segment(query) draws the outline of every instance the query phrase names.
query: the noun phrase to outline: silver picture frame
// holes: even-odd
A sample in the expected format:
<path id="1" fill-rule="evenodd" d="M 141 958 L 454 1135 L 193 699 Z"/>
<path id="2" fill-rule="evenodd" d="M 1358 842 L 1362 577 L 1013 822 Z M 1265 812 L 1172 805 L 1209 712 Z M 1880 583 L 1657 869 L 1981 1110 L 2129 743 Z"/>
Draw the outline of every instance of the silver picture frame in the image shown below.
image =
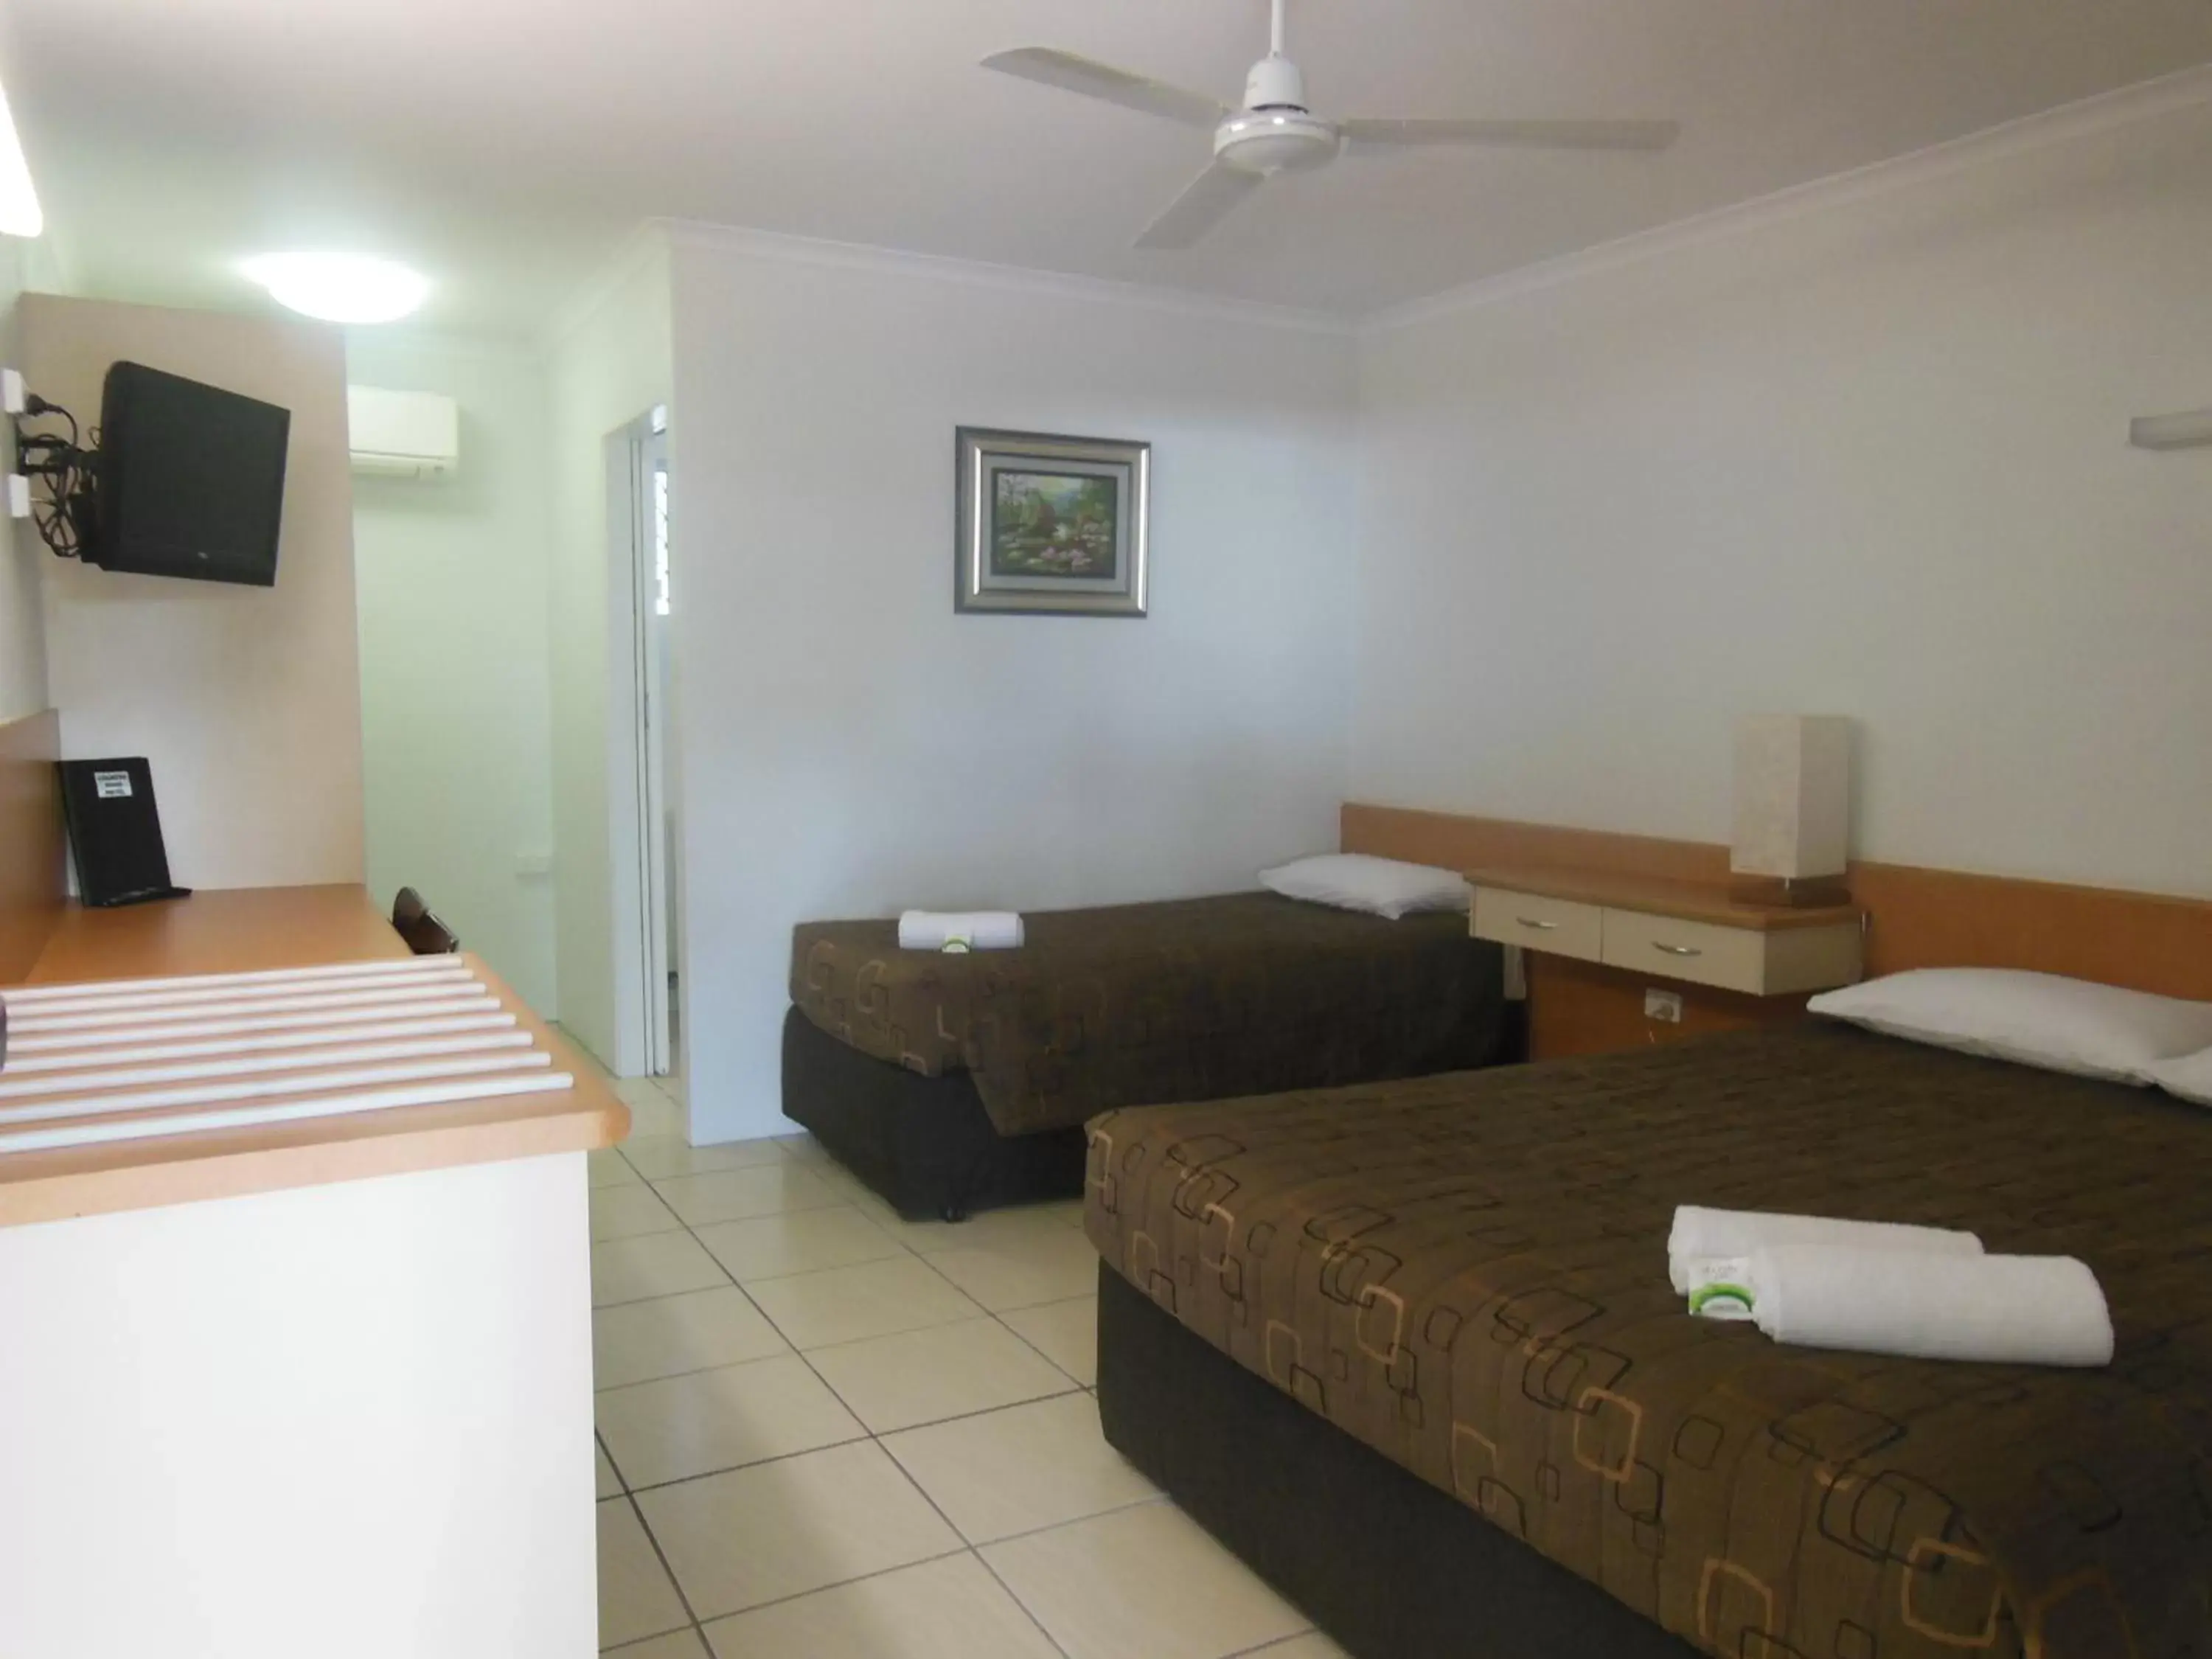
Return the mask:
<path id="1" fill-rule="evenodd" d="M 957 612 L 1143 617 L 1149 604 L 1149 529 L 1151 444 L 1145 442 L 961 427 L 956 431 L 957 522 L 955 609 Z"/>

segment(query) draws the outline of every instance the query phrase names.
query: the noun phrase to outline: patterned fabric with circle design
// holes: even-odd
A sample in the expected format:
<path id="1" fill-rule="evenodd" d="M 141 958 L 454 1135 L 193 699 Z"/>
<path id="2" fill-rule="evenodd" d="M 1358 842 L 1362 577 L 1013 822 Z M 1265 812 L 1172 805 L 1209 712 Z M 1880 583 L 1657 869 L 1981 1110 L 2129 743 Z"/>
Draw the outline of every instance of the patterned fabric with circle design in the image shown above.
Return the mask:
<path id="1" fill-rule="evenodd" d="M 898 950 L 894 921 L 809 922 L 794 929 L 791 999 L 816 1026 L 860 1051 L 929 1076 L 968 1070 L 995 1128 L 1007 1135 L 1078 1126 L 1101 1109 L 1150 1101 L 1206 1099 L 1370 1081 L 1482 1065 L 1492 1057 L 1503 1028 L 1503 963 L 1498 946 L 1469 939 L 1465 915 L 1433 913 L 1393 920 L 1258 893 L 1027 915 L 1023 948 L 963 955 Z"/>
<path id="2" fill-rule="evenodd" d="M 2212 1654 L 2212 1117 L 2154 1092 L 2061 1076 L 1811 1023 L 1652 1050 L 1327 1091 L 1108 1112 L 1091 1123 L 1086 1227 L 1106 1261 L 1187 1327 L 1327 1419 L 1667 1628 L 1726 1659 L 2171 1659 Z M 1665 1239 L 1677 1202 L 1973 1228 L 1994 1251 L 2071 1253 L 2088 1261 L 2106 1287 L 2119 1336 L 2115 1364 L 2095 1371 L 1929 1362 L 1778 1346 L 1750 1327 L 1690 1319 L 1668 1285 Z"/>

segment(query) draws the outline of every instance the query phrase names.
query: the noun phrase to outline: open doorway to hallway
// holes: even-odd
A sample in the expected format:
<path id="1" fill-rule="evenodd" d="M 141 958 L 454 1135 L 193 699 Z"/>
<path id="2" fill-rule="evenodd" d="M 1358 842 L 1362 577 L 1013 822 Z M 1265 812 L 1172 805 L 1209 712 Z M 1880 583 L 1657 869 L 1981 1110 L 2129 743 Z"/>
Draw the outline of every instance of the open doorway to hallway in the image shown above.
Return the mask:
<path id="1" fill-rule="evenodd" d="M 652 1077 L 673 1077 L 681 1074 L 679 842 L 673 773 L 675 700 L 670 630 L 673 601 L 670 571 L 670 449 L 666 410 L 658 406 L 625 431 L 630 489 L 628 532 L 634 625 L 632 662 L 636 732 L 637 867 L 634 886 L 638 915 L 636 930 L 645 1070 Z"/>

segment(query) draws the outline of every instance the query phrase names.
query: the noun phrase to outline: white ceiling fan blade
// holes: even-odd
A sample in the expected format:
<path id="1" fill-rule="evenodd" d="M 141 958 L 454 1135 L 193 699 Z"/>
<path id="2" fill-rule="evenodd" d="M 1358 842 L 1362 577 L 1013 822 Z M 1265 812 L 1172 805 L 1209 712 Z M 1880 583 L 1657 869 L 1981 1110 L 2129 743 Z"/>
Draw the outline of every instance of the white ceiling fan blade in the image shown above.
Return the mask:
<path id="1" fill-rule="evenodd" d="M 984 67 L 1212 131 L 1230 112 L 1218 100 L 1070 53 L 1049 48 L 1029 47 L 1000 52 L 983 59 Z"/>
<path id="2" fill-rule="evenodd" d="M 1134 246 L 1141 249 L 1178 250 L 1193 246 L 1218 226 L 1234 209 L 1265 181 L 1261 175 L 1217 162 L 1199 176 L 1140 235 Z"/>
<path id="3" fill-rule="evenodd" d="M 1657 151 L 1673 144 L 1680 135 L 1680 124 L 1664 120 L 1353 119 L 1339 123 L 1340 133 L 1355 146 L 1479 145 L 1595 150 Z"/>

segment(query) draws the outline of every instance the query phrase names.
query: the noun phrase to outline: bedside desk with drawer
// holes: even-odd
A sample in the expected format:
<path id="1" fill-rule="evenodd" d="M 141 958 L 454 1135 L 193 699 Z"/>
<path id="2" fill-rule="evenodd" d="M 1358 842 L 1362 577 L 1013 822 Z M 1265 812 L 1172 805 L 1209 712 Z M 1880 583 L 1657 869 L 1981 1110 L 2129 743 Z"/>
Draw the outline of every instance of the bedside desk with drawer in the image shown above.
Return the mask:
<path id="1" fill-rule="evenodd" d="M 1547 1058 L 1797 1017 L 1806 994 L 1854 981 L 1861 972 L 1864 915 L 1852 906 L 1793 909 L 1734 902 L 1722 890 L 1697 884 L 1571 870 L 1483 869 L 1466 872 L 1475 890 L 1470 926 L 1475 936 L 1534 952 L 1529 962 L 1532 1058 Z M 1676 1022 L 1624 1012 L 1642 1006 L 1644 983 L 1679 995 L 1683 1016 Z"/>

